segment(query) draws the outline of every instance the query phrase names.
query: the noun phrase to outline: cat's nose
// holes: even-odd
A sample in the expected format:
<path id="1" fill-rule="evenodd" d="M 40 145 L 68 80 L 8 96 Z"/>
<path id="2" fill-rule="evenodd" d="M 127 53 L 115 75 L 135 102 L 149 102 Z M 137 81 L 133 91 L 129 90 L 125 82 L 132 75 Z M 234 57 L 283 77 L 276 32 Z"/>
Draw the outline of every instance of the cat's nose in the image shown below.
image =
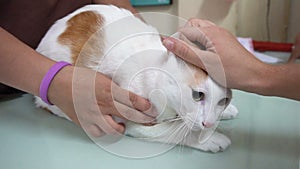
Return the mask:
<path id="1" fill-rule="evenodd" d="M 214 126 L 214 124 L 209 122 L 202 122 L 202 124 L 205 128 L 209 128 L 213 126 Z"/>

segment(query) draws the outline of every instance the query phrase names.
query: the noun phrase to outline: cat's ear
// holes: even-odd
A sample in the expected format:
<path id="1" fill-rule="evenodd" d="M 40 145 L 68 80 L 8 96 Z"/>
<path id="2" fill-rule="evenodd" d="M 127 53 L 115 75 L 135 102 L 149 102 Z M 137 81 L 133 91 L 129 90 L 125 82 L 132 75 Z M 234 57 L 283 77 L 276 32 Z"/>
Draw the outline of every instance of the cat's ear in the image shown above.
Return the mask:
<path id="1" fill-rule="evenodd" d="M 74 16 L 67 21 L 67 27 L 63 33 L 58 37 L 58 42 L 63 45 L 68 46 L 71 52 L 72 57 L 72 64 L 82 64 L 89 60 L 91 56 L 96 56 L 94 55 L 102 56 L 104 44 L 102 28 L 104 24 L 104 17 L 100 14 L 93 11 L 86 11 L 78 14 Z M 97 47 L 94 45 L 97 44 Z"/>

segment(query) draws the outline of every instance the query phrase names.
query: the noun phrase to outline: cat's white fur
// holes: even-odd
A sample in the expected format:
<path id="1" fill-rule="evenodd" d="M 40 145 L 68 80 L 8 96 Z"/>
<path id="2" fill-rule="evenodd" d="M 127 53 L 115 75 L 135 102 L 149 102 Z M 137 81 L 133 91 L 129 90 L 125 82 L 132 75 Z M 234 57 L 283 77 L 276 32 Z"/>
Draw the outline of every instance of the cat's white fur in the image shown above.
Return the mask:
<path id="1" fill-rule="evenodd" d="M 229 104 L 224 112 L 224 106 L 220 106 L 220 100 L 231 97 L 231 91 L 220 86 L 207 76 L 201 83 L 189 82 L 198 69 L 189 66 L 183 61 L 167 51 L 162 44 L 157 30 L 141 21 L 132 15 L 129 11 L 112 6 L 100 5 L 88 5 L 59 20 L 52 26 L 43 39 L 36 50 L 46 56 L 57 61 L 63 61 L 72 62 L 71 57 L 71 52 L 69 47 L 58 42 L 58 37 L 67 29 L 67 21 L 74 16 L 85 11 L 92 11 L 101 15 L 104 19 L 103 33 L 104 35 L 104 47 L 103 49 L 105 56 L 93 56 L 88 62 L 84 63 L 85 66 L 103 73 L 110 77 L 118 84 L 122 87 L 132 91 L 150 100 L 160 114 L 157 119 L 159 123 L 153 126 L 146 126 L 130 122 L 126 122 L 126 134 L 134 137 L 141 138 L 150 141 L 156 141 L 175 144 L 181 144 L 207 151 L 217 152 L 226 148 L 231 144 L 230 140 L 224 135 L 214 131 L 216 125 L 219 117 L 229 119 L 235 117 L 239 111 L 233 105 Z M 68 118 L 59 108 L 45 104 L 39 97 L 36 97 L 36 106 L 45 108 L 62 117 Z M 197 102 L 193 100 L 191 88 L 201 91 L 206 94 L 203 101 Z M 183 120 L 172 122 L 164 122 L 165 119 L 176 117 L 177 113 Z M 205 128 L 204 124 L 210 124 L 211 126 Z"/>

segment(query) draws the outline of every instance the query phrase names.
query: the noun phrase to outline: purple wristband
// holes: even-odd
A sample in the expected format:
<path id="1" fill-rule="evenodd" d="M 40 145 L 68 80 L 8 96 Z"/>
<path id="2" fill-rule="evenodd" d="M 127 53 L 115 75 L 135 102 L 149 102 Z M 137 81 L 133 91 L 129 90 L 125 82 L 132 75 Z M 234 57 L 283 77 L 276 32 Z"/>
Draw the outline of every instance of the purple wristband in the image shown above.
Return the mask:
<path id="1" fill-rule="evenodd" d="M 58 62 L 51 67 L 44 77 L 40 85 L 40 98 L 46 103 L 50 105 L 54 105 L 53 104 L 49 102 L 47 95 L 48 95 L 48 90 L 51 83 L 51 82 L 55 76 L 60 70 L 66 66 L 70 65 L 72 64 L 63 61 L 59 61 L 61 62 Z"/>

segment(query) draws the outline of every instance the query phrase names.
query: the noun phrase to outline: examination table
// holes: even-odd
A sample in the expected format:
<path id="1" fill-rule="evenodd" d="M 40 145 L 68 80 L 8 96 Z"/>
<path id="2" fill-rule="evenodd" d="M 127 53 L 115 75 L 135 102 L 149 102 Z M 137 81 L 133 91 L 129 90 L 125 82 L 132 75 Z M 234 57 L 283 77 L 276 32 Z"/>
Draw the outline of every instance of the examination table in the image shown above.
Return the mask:
<path id="1" fill-rule="evenodd" d="M 44 110 L 35 107 L 33 103 L 33 97 L 27 94 L 21 97 L 11 100 L 0 102 L 0 169 L 7 169 L 93 169 L 107 168 L 112 169 L 151 169 L 155 168 L 170 169 L 280 169 L 299 169 L 300 145 L 300 102 L 276 97 L 266 97 L 239 91 L 233 91 L 233 104 L 237 106 L 240 112 L 236 119 L 223 121 L 221 122 L 219 127 L 227 130 L 223 131 L 232 139 L 232 145 L 223 152 L 215 153 L 204 152 L 190 148 L 177 146 L 170 150 L 162 154 L 150 158 L 136 159 L 121 157 L 108 152 L 103 149 L 92 142 L 86 134 L 80 128 L 68 121 L 50 114 Z"/>

